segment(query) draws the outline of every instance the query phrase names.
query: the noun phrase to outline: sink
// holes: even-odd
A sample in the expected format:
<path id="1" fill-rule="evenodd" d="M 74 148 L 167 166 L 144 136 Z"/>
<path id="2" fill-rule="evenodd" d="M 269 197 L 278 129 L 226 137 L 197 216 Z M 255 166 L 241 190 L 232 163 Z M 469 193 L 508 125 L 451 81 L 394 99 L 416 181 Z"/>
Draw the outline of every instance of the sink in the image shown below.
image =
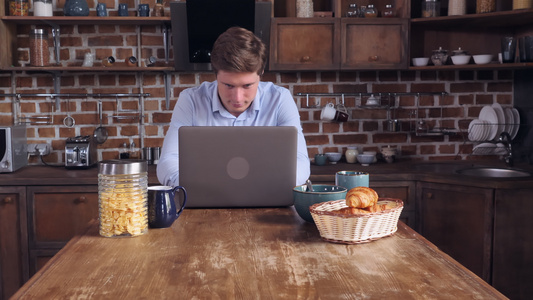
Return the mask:
<path id="1" fill-rule="evenodd" d="M 533 174 L 527 171 L 516 169 L 505 168 L 483 167 L 478 167 L 476 168 L 470 168 L 462 169 L 455 171 L 459 174 L 471 176 L 481 177 L 502 178 L 512 178 L 525 177 L 529 177 L 533 176 Z"/>

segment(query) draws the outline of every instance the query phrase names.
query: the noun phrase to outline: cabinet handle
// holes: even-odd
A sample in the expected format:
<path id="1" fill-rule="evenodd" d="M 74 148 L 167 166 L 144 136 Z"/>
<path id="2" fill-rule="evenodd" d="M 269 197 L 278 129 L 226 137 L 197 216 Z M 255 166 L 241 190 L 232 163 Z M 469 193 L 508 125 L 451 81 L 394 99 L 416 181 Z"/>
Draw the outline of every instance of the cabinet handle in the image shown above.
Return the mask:
<path id="1" fill-rule="evenodd" d="M 433 197 L 433 193 L 428 192 L 427 194 L 426 192 L 426 198 L 428 199 L 432 199 Z"/>
<path id="2" fill-rule="evenodd" d="M 77 204 L 82 203 L 86 203 L 87 201 L 86 197 L 85 196 L 81 196 L 81 197 L 75 199 L 74 202 Z"/>
<path id="3" fill-rule="evenodd" d="M 3 199 L 3 203 L 8 204 L 8 203 L 12 203 L 13 201 L 14 200 L 10 197 L 6 197 Z"/>
<path id="4" fill-rule="evenodd" d="M 304 56 L 301 58 L 301 62 L 307 62 L 311 61 L 311 60 L 310 56 Z"/>
<path id="5" fill-rule="evenodd" d="M 373 61 L 374 62 L 379 60 L 379 58 L 376 54 L 375 56 L 371 56 L 369 57 L 369 61 Z"/>

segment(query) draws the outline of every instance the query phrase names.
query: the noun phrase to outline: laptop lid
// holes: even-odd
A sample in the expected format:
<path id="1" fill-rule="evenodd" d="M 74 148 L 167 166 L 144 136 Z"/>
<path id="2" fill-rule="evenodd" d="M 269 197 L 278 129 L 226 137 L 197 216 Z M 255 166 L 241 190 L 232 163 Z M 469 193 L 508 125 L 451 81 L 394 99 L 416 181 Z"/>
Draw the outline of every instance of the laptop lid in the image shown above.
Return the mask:
<path id="1" fill-rule="evenodd" d="M 179 128 L 179 182 L 187 191 L 187 207 L 276 207 L 293 205 L 292 189 L 296 184 L 297 130 L 294 126 L 239 126 L 235 127 L 217 126 L 184 126 Z"/>

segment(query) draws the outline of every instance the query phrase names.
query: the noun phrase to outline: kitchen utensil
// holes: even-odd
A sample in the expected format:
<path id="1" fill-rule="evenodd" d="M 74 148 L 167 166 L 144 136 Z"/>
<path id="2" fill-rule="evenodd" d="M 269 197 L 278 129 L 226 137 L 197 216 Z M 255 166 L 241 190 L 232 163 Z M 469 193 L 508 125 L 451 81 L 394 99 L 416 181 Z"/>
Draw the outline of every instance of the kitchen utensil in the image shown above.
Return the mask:
<path id="1" fill-rule="evenodd" d="M 306 180 L 307 190 L 309 192 L 313 192 L 312 182 L 308 179 Z"/>
<path id="2" fill-rule="evenodd" d="M 94 137 L 96 141 L 98 144 L 102 144 L 106 141 L 108 137 L 108 133 L 106 128 L 102 126 L 102 104 L 99 100 L 98 103 L 98 108 L 99 120 L 100 126 L 94 130 Z"/>
<path id="3" fill-rule="evenodd" d="M 67 101 L 67 116 L 64 118 L 63 123 L 66 127 L 71 128 L 75 125 L 75 120 L 70 114 L 70 102 L 68 98 Z"/>
<path id="4" fill-rule="evenodd" d="M 187 195 L 185 188 L 178 186 L 174 187 L 168 186 L 150 186 L 148 189 L 148 223 L 151 228 L 165 228 L 170 227 L 173 223 L 180 215 L 186 205 Z M 180 189 L 183 193 L 183 202 L 176 201 L 176 193 Z"/>
<path id="5" fill-rule="evenodd" d="M 360 162 L 362 166 L 369 166 L 374 161 L 375 155 L 369 154 L 359 154 L 357 157 L 358 162 Z"/>
<path id="6" fill-rule="evenodd" d="M 325 165 L 327 161 L 327 157 L 326 154 L 316 154 L 315 157 L 315 164 L 319 166 Z"/>
<path id="7" fill-rule="evenodd" d="M 331 164 L 335 164 L 341 159 L 342 155 L 342 153 L 336 152 L 327 152 L 326 155 L 328 159 L 331 163 Z"/>
<path id="8" fill-rule="evenodd" d="M 469 63 L 471 56 L 469 55 L 455 55 L 451 57 L 452 61 L 454 65 L 465 65 Z"/>

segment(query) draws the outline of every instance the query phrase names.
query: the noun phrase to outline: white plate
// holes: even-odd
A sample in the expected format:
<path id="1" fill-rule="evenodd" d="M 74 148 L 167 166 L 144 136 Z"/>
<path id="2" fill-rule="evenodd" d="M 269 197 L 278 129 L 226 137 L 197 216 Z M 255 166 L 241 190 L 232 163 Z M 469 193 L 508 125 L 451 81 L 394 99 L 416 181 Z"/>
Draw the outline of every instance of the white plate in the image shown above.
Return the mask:
<path id="1" fill-rule="evenodd" d="M 489 155 L 493 154 L 496 148 L 496 145 L 492 143 L 482 143 L 473 147 L 473 149 L 472 153 L 476 155 Z"/>
<path id="2" fill-rule="evenodd" d="M 492 125 L 485 126 L 489 128 L 490 132 L 489 136 L 486 140 L 492 140 L 496 137 L 498 129 L 498 118 L 496 113 L 494 109 L 490 106 L 484 106 L 481 110 L 479 115 L 479 119 L 482 120 L 488 121 L 488 123 Z"/>
<path id="3" fill-rule="evenodd" d="M 516 136 L 520 126 L 520 116 L 518 111 L 514 108 L 512 108 L 512 111 L 514 119 L 514 124 L 513 129 L 511 134 L 510 132 L 511 138 L 512 139 L 514 139 Z"/>
<path id="4" fill-rule="evenodd" d="M 468 129 L 468 137 L 470 141 L 480 141 L 480 136 L 481 131 L 479 127 L 481 127 L 482 121 L 478 119 L 473 119 L 470 123 Z"/>
<path id="5" fill-rule="evenodd" d="M 504 131 L 504 127 L 506 122 L 504 112 L 502 106 L 498 103 L 494 103 L 492 106 L 496 113 L 497 114 L 498 122 L 497 128 L 498 128 L 497 132 L 496 137 L 499 137 L 502 132 Z"/>
<path id="6" fill-rule="evenodd" d="M 504 112 L 506 117 L 506 125 L 504 131 L 510 134 L 511 134 L 512 131 L 515 123 L 513 113 L 511 109 L 509 108 L 505 108 Z"/>

